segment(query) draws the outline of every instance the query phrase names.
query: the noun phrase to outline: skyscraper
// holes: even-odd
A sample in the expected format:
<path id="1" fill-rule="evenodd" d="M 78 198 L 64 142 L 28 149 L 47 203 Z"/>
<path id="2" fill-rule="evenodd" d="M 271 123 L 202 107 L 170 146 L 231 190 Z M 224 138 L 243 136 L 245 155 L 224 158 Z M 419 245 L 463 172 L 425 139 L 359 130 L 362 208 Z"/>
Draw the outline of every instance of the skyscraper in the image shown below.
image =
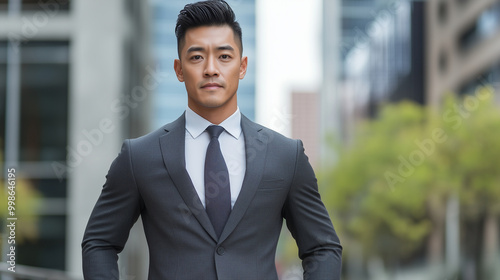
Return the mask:
<path id="1" fill-rule="evenodd" d="M 85 225 L 102 187 L 108 167 L 119 151 L 123 139 L 142 133 L 143 129 L 149 127 L 146 113 L 148 92 L 152 88 L 151 73 L 156 70 L 147 65 L 148 49 L 142 44 L 148 33 L 147 2 L 114 0 L 105 1 L 59 0 L 42 1 L 14 0 L 0 2 L 0 136 L 3 176 L 7 169 L 16 169 L 18 209 L 16 213 L 19 223 L 16 239 L 16 272 L 18 277 L 23 277 L 23 266 L 28 266 L 41 276 L 45 273 L 35 268 L 43 268 L 65 271 L 74 276 L 81 276 L 81 242 Z M 8 279 L 8 275 L 2 274 L 0 278 Z M 28 201 L 29 193 L 36 194 Z"/>

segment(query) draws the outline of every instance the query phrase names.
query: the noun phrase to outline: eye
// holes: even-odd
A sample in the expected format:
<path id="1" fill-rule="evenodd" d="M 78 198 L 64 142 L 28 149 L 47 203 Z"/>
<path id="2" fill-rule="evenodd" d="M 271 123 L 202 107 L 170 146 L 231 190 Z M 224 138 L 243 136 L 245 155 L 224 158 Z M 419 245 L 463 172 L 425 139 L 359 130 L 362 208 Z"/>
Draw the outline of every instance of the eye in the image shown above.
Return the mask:
<path id="1" fill-rule="evenodd" d="M 224 60 L 228 60 L 232 57 L 230 55 L 224 54 L 219 57 Z"/>
<path id="2" fill-rule="evenodd" d="M 191 57 L 191 60 L 201 60 L 202 58 L 203 57 L 199 55 L 195 55 Z"/>

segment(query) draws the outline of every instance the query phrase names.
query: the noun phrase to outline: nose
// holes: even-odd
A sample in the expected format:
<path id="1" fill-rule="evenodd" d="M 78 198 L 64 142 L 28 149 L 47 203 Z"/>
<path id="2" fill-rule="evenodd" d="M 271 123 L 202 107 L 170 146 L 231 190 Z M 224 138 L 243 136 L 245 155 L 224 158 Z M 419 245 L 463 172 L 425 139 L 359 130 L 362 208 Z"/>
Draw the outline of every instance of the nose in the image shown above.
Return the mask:
<path id="1" fill-rule="evenodd" d="M 215 76 L 215 77 L 219 76 L 219 71 L 217 67 L 215 59 L 213 57 L 209 57 L 206 61 L 204 73 L 205 78 L 206 77 L 211 77 Z"/>

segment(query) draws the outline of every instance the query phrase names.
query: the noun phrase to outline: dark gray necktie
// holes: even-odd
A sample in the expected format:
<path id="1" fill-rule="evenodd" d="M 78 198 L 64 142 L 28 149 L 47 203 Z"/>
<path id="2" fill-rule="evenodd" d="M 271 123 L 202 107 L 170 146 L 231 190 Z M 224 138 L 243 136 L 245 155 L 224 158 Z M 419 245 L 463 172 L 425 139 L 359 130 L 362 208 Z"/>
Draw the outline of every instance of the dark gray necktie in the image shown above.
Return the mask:
<path id="1" fill-rule="evenodd" d="M 205 195 L 206 211 L 219 238 L 231 211 L 231 200 L 229 178 L 228 170 L 220 149 L 220 145 L 218 139 L 219 135 L 225 130 L 222 126 L 211 125 L 206 129 L 210 136 L 210 142 L 207 149 L 205 164 Z"/>

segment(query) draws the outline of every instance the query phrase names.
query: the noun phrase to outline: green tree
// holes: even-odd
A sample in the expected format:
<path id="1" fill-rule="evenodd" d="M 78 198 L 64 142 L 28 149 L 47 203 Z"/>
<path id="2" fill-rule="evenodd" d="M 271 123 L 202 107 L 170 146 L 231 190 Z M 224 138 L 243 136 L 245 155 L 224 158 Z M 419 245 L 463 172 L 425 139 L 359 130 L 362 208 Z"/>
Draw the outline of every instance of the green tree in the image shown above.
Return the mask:
<path id="1" fill-rule="evenodd" d="M 364 123 L 359 128 L 352 142 L 348 147 L 340 150 L 338 163 L 333 169 L 320 173 L 319 178 L 325 203 L 331 208 L 333 219 L 339 220 L 335 223 L 344 244 L 348 249 L 351 242 L 360 243 L 366 256 L 378 255 L 389 261 L 396 260 L 402 256 L 406 256 L 416 249 L 430 230 L 430 222 L 426 215 L 425 195 L 427 186 L 418 183 L 426 180 L 429 172 L 427 168 L 408 167 L 405 174 L 398 174 L 398 166 L 409 159 L 404 159 L 415 147 L 414 140 L 422 135 L 426 128 L 426 113 L 424 109 L 416 105 L 407 102 L 396 105 L 388 105 L 382 110 L 378 119 Z"/>
<path id="2" fill-rule="evenodd" d="M 463 241 L 463 251 L 468 258 L 467 262 L 475 268 L 476 279 L 493 279 L 489 274 L 492 268 L 490 263 L 498 253 L 498 223 L 500 216 L 500 173 L 498 169 L 500 162 L 500 113 L 498 105 L 494 103 L 494 91 L 487 87 L 476 91 L 474 95 L 469 95 L 459 100 L 449 98 L 444 102 L 448 121 L 444 121 L 443 125 L 449 138 L 448 143 L 438 150 L 439 158 L 446 162 L 447 168 L 443 170 L 445 178 L 450 182 L 452 187 L 459 197 L 460 201 L 461 236 Z"/>
<path id="3" fill-rule="evenodd" d="M 497 171 L 500 161 L 500 112 L 494 102 L 491 88 L 484 88 L 465 98 L 447 97 L 440 108 L 428 108 L 406 102 L 384 106 L 376 119 L 364 122 L 358 128 L 352 141 L 338 150 L 339 158 L 337 164 L 319 174 L 323 197 L 332 214 L 337 229 L 348 254 L 350 244 L 361 244 L 364 257 L 379 256 L 388 264 L 394 264 L 412 254 L 427 241 L 429 262 L 441 262 L 443 258 L 446 204 L 450 197 L 458 196 L 460 205 L 461 234 L 467 244 L 463 248 L 468 257 L 474 259 L 474 263 L 478 268 L 485 253 L 478 248 L 488 248 L 488 244 L 480 244 L 481 239 L 494 243 L 495 230 L 500 213 L 500 175 Z"/>

